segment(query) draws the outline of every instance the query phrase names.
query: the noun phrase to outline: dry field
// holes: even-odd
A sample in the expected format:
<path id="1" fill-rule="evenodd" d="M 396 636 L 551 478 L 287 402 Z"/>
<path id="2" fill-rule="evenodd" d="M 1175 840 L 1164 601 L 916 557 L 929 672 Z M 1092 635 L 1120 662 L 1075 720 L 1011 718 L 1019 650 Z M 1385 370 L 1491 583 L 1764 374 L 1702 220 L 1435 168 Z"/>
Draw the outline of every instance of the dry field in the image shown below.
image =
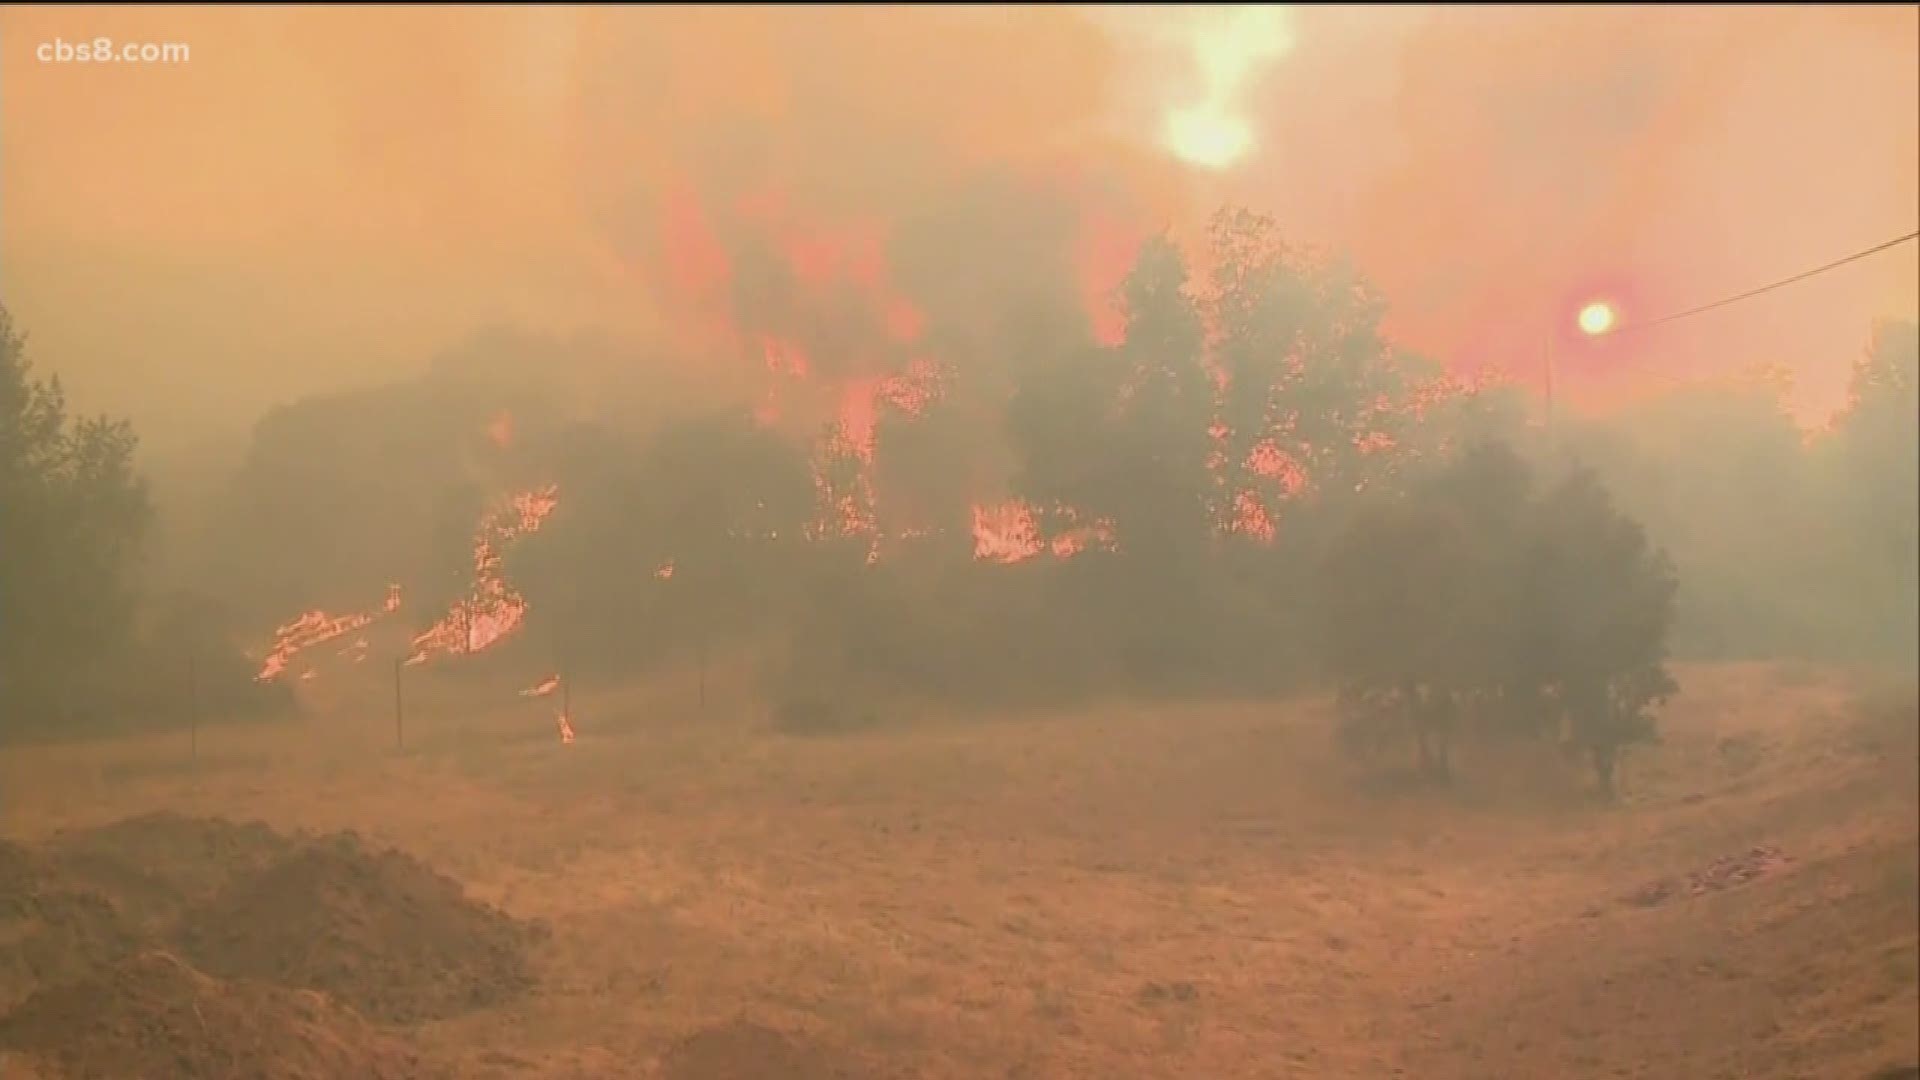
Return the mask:
<path id="1" fill-rule="evenodd" d="M 154 909 L 153 948 L 86 984 L 85 1023 L 106 1024 L 120 986 L 192 1006 L 163 1023 L 127 1005 L 127 1025 L 252 1028 L 254 1039 L 306 1048 L 280 1075 L 375 1074 L 477 1077 L 1599 1077 L 1744 1078 L 1913 1076 L 1920 1054 L 1916 991 L 1916 721 L 1912 691 L 1861 699 L 1859 686 L 1830 671 L 1744 666 L 1685 669 L 1662 743 L 1628 760 L 1618 807 L 1567 797 L 1555 757 L 1464 753 L 1458 789 L 1442 793 L 1379 782 L 1338 761 L 1324 704 L 1168 706 L 1128 703 L 1064 714 L 970 718 L 917 713 L 870 731 L 802 738 L 769 731 L 762 709 L 718 680 L 703 710 L 690 680 L 574 697 L 578 742 L 560 746 L 548 704 L 423 676 L 411 693 L 407 750 L 394 750 L 389 687 L 343 686 L 295 725 L 203 730 L 194 763 L 184 735 L 0 751 L 3 836 L 30 853 L 72 849 L 86 830 L 151 812 L 263 822 L 278 834 L 354 830 L 364 840 L 257 883 L 193 915 Z M 356 911 L 403 892 L 407 949 L 442 946 L 441 886 L 416 862 L 371 854 L 390 844 L 530 928 L 524 936 L 478 906 L 462 912 L 503 968 L 457 958 L 470 998 L 362 984 L 309 956 L 260 958 L 237 943 L 249 896 L 316 941 L 373 933 Z M 0 1076 L 85 1073 L 54 990 L 0 1025 Z M 293 844 L 260 829 L 243 847 L 266 866 Z M 345 922 L 312 929 L 305 888 Z M 161 1059 L 117 1069 L 185 1076 Z M 306 986 L 273 986 L 270 971 L 298 971 Z M 151 835 L 195 824 L 164 818 Z"/>

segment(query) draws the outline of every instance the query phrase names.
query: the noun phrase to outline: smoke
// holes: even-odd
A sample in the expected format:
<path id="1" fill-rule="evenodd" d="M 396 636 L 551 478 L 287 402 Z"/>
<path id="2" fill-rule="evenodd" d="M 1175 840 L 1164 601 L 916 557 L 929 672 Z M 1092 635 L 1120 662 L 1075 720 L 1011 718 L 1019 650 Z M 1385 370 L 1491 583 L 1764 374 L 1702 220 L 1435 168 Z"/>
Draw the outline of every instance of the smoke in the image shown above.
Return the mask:
<path id="1" fill-rule="evenodd" d="M 248 424 L 271 403 L 416 374 L 439 349 L 491 324 L 562 336 L 593 330 L 627 343 L 629 357 L 744 398 L 763 394 L 769 337 L 833 379 L 873 378 L 933 351 L 991 356 L 1004 310 L 1072 306 L 1100 337 L 1114 331 L 1103 304 L 1142 236 L 1188 228 L 1228 198 L 1272 210 L 1299 239 L 1345 249 L 1384 288 L 1402 342 L 1464 368 L 1492 362 L 1534 379 L 1542 346 L 1587 298 L 1614 300 L 1626 323 L 1763 283 L 1908 230 L 1919 193 L 1913 9 L 1293 9 L 1280 14 L 1088 9 L 100 8 L 12 8 L 0 15 L 0 264 L 7 301 L 84 407 L 132 412 L 156 452 Z M 1561 342 L 1564 382 L 1589 403 L 1757 362 L 1790 365 L 1809 416 L 1834 405 L 1874 316 L 1913 314 L 1915 262 L 1909 248 L 1765 299 L 1640 337 Z M 191 44 L 191 62 L 167 67 L 38 64 L 35 44 L 102 37 Z M 1239 151 L 1198 157 L 1220 168 L 1184 164 L 1172 139 Z M 788 400 L 785 409 L 810 423 L 839 405 Z"/>
<path id="2" fill-rule="evenodd" d="M 1848 371 L 1877 316 L 1912 316 L 1919 283 L 1911 247 L 1742 305 L 1642 335 L 1583 342 L 1571 332 L 1573 315 L 1588 299 L 1613 299 L 1627 325 L 1771 282 L 1911 230 L 1920 199 L 1915 11 L 1580 7 L 1297 11 L 1295 49 L 1265 82 L 1263 142 L 1241 191 L 1268 193 L 1284 221 L 1317 239 L 1350 249 L 1393 302 L 1392 328 L 1407 342 L 1458 365 L 1497 362 L 1537 385 L 1548 339 L 1563 353 L 1562 378 L 1579 399 L 1598 404 L 1759 363 L 1785 364 L 1796 376 L 1795 411 L 1812 420 L 1840 404 Z"/>

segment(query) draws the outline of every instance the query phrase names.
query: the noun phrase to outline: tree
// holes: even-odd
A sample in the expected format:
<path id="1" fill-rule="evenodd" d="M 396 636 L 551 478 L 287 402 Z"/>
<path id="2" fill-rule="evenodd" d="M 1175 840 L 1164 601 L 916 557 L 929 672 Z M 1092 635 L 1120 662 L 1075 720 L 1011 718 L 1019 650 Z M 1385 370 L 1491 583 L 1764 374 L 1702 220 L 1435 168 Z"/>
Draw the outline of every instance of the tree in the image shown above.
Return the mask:
<path id="1" fill-rule="evenodd" d="M 1650 544 L 1641 525 L 1619 512 L 1594 473 L 1582 467 L 1569 474 L 1535 507 L 1522 571 L 1524 607 L 1514 619 L 1526 644 L 1524 676 L 1555 703 L 1569 741 L 1588 756 L 1603 792 L 1613 794 L 1617 760 L 1624 747 L 1654 738 L 1652 710 L 1678 690 L 1665 664 L 1678 584 L 1669 559 Z"/>
<path id="2" fill-rule="evenodd" d="M 1831 446 L 1831 489 L 1837 493 L 1835 514 L 1847 543 L 1836 564 L 1848 572 L 1847 599 L 1869 622 L 1860 635 L 1862 646 L 1876 654 L 1896 656 L 1909 663 L 1914 660 L 1920 621 L 1915 612 L 1920 595 L 1920 323 L 1884 322 L 1877 326 L 1867 354 L 1854 366 L 1847 408 L 1837 417 Z"/>
<path id="3" fill-rule="evenodd" d="M 1214 266 L 1207 306 L 1222 380 L 1220 421 L 1223 428 L 1227 487 L 1234 492 L 1253 491 L 1268 505 L 1286 497 L 1271 471 L 1254 467 L 1263 444 L 1289 458 L 1314 491 L 1337 500 L 1350 495 L 1393 456 L 1374 453 L 1381 436 L 1397 437 L 1413 382 L 1405 365 L 1394 357 L 1380 332 L 1386 305 L 1370 285 L 1344 263 L 1287 245 L 1272 218 L 1241 209 L 1216 214 L 1210 232 Z"/>
<path id="4" fill-rule="evenodd" d="M 1536 698 L 1527 685 L 1521 659 L 1527 643 L 1515 620 L 1524 599 L 1513 574 L 1529 523 L 1532 476 L 1527 464 L 1505 443 L 1476 443 L 1410 474 L 1405 490 L 1382 489 L 1369 494 L 1335 539 L 1318 575 L 1325 655 L 1344 700 L 1358 709 L 1349 724 L 1403 726 L 1413 735 L 1423 770 L 1442 777 L 1450 773 L 1449 745 L 1462 718 L 1475 713 L 1522 719 Z"/>
<path id="5" fill-rule="evenodd" d="M 1124 340 L 1114 348 L 1080 348 L 1061 360 L 1024 371 L 1007 416 L 1014 459 L 1014 490 L 1042 513 L 1043 532 L 1100 524 L 1111 528 L 1118 551 L 1078 555 L 1071 575 L 1100 577 L 1097 608 L 1088 611 L 1083 633 L 1107 640 L 1129 673 L 1152 680 L 1188 675 L 1203 661 L 1208 588 L 1202 580 L 1210 569 L 1215 512 L 1209 428 L 1213 407 L 1200 315 L 1190 293 L 1184 257 L 1170 240 L 1158 239 L 1145 245 L 1121 292 L 1127 322 Z"/>
<path id="6" fill-rule="evenodd" d="M 127 421 L 70 416 L 59 380 L 34 380 L 23 336 L 14 330 L 10 315 L 0 306 L 0 614 L 0 701 L 44 705 L 67 684 L 93 670 L 127 644 L 136 610 L 138 560 L 152 515 L 146 484 L 134 469 L 137 438 Z"/>
<path id="7" fill-rule="evenodd" d="M 802 449 L 743 414 L 729 411 L 696 415 L 666 425 L 635 448 L 594 425 L 575 430 L 560 458 L 558 482 L 563 496 L 551 523 L 513 554 L 510 572 L 522 584 L 533 609 L 551 612 L 570 629 L 568 650 L 613 663 L 608 648 L 623 650 L 619 661 L 631 662 L 651 644 L 664 650 L 676 641 L 702 648 L 719 635 L 745 628 L 767 613 L 792 577 L 793 558 L 813 509 L 814 489 Z"/>
<path id="8" fill-rule="evenodd" d="M 1463 518 L 1435 499 L 1380 498 L 1367 503 L 1355 514 L 1324 560 L 1319 578 L 1323 653 L 1343 702 L 1351 709 L 1345 723 L 1375 732 L 1367 741 L 1376 744 L 1391 733 L 1383 728 L 1401 727 L 1413 736 L 1422 772 L 1440 778 L 1450 772 L 1449 745 L 1465 682 L 1475 669 L 1470 656 L 1478 643 L 1461 634 L 1455 620 L 1468 606 L 1476 583 L 1466 573 L 1472 554 Z"/>
<path id="9" fill-rule="evenodd" d="M 1677 689 L 1665 666 L 1676 586 L 1670 564 L 1648 541 L 1640 525 L 1619 512 L 1593 473 L 1577 469 L 1542 497 L 1534 497 L 1531 469 L 1509 446 L 1489 442 L 1461 449 L 1444 464 L 1411 474 L 1406 492 L 1379 492 L 1362 503 L 1321 564 L 1318 602 L 1325 659 L 1354 725 L 1404 729 L 1414 737 L 1423 769 L 1444 776 L 1456 720 L 1473 714 L 1501 722 L 1485 731 L 1493 736 L 1555 730 L 1586 754 L 1603 789 L 1611 793 L 1620 751 L 1653 735 L 1652 709 Z"/>

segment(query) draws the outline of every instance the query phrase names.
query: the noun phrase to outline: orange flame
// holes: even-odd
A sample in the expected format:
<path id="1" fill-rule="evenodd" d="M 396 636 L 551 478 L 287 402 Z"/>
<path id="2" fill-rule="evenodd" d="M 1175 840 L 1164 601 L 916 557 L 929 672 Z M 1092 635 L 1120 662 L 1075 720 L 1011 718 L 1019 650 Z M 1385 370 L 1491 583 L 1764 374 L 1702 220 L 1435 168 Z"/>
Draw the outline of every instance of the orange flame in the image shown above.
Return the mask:
<path id="1" fill-rule="evenodd" d="M 575 733 L 566 714 L 562 713 L 557 716 L 558 727 L 561 743 L 565 745 L 571 745 L 575 740 Z"/>
<path id="2" fill-rule="evenodd" d="M 1072 557 L 1090 546 L 1112 551 L 1117 545 L 1112 524 L 1103 520 L 1081 525 L 1078 513 L 1068 508 L 1058 508 L 1057 515 L 1068 522 L 1068 528 L 1050 538 L 1044 538 L 1034 507 L 1021 500 L 1011 500 L 997 504 L 972 506 L 974 557 L 979 560 L 1004 564 L 1018 563 L 1047 551 L 1061 559 Z"/>
<path id="3" fill-rule="evenodd" d="M 655 577 L 662 580 L 667 580 L 673 577 L 675 570 L 675 565 L 673 561 L 669 560 L 658 567 L 654 572 Z"/>
<path id="4" fill-rule="evenodd" d="M 1042 549 L 1038 528 L 1030 507 L 1022 501 L 1015 500 L 995 505 L 976 505 L 972 507 L 974 545 L 974 557 L 979 560 L 1003 563 L 1018 562 L 1038 554 Z"/>
<path id="5" fill-rule="evenodd" d="M 519 692 L 522 697 L 539 697 L 549 695 L 558 689 L 562 683 L 558 674 L 549 674 L 536 684 Z"/>
<path id="6" fill-rule="evenodd" d="M 475 577 L 469 596 L 454 603 L 446 616 L 412 639 L 413 651 L 405 663 L 411 665 L 425 662 L 435 652 L 452 655 L 477 653 L 497 643 L 520 626 L 528 608 L 525 598 L 506 581 L 501 570 L 501 549 L 522 536 L 537 531 L 558 503 L 557 486 L 516 494 L 503 509 L 483 519 L 475 541 Z"/>
<path id="7" fill-rule="evenodd" d="M 271 681 L 283 674 L 294 657 L 307 650 L 363 628 L 382 616 L 398 610 L 400 603 L 400 585 L 391 584 L 381 609 L 332 617 L 320 610 L 308 611 L 276 629 L 273 644 L 254 679 L 262 682 Z M 301 678 L 305 679 L 314 676 L 310 668 Z M 365 647 L 363 640 L 348 650 Z"/>

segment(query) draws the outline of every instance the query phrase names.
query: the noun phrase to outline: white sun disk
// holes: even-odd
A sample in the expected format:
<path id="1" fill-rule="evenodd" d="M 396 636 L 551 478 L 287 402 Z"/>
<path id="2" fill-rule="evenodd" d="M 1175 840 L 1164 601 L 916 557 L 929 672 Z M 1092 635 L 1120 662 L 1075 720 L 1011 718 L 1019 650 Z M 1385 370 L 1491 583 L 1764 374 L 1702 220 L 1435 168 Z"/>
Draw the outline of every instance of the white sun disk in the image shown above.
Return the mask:
<path id="1" fill-rule="evenodd" d="M 1204 107 L 1173 111 L 1168 117 L 1166 135 L 1169 148 L 1177 156 L 1188 163 L 1212 170 L 1226 169 L 1242 158 L 1252 146 L 1252 134 L 1245 120 Z"/>
<path id="2" fill-rule="evenodd" d="M 1596 301 L 1585 305 L 1578 314 L 1577 321 L 1579 328 L 1588 335 L 1598 335 L 1607 333 L 1614 328 L 1617 318 L 1614 308 L 1609 303 Z"/>
<path id="3" fill-rule="evenodd" d="M 1262 70 L 1286 54 L 1293 42 L 1285 9 L 1271 5 L 1262 7 L 1197 9 L 1183 14 L 1185 46 L 1198 78 L 1198 93 L 1165 113 L 1163 137 L 1167 149 L 1181 160 L 1208 170 L 1223 170 L 1237 163 L 1252 150 L 1257 139 L 1245 99 Z"/>

